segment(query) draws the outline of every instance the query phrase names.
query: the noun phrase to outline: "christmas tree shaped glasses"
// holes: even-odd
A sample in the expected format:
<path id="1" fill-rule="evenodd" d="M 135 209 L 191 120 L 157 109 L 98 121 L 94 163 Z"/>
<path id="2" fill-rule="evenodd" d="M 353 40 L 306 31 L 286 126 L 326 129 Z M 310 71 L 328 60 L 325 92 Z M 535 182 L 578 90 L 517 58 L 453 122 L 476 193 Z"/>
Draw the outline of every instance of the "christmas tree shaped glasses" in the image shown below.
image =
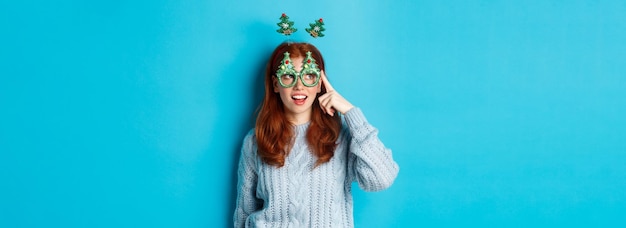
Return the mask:
<path id="1" fill-rule="evenodd" d="M 321 77 L 320 70 L 314 59 L 311 56 L 311 52 L 306 52 L 306 57 L 303 61 L 302 69 L 301 72 L 296 72 L 292 63 L 289 52 L 285 52 L 284 57 L 276 73 L 276 77 L 277 77 L 280 85 L 285 88 L 290 88 L 296 85 L 298 78 L 300 79 L 304 86 L 310 87 L 314 87 L 318 84 Z"/>

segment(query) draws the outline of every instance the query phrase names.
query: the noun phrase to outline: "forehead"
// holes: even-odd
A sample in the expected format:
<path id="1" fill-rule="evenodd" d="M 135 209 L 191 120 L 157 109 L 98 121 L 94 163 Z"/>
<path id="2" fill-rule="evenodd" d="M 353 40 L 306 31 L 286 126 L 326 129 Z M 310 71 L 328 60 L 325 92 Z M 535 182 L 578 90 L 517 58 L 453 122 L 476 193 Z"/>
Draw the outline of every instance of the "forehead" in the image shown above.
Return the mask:
<path id="1" fill-rule="evenodd" d="M 302 69 L 304 58 L 300 56 L 296 56 L 298 57 L 291 57 L 291 60 L 294 62 L 292 63 L 295 69 L 295 70 L 300 71 Z"/>
<path id="2" fill-rule="evenodd" d="M 291 56 L 290 58 L 293 62 L 293 64 L 299 64 L 303 63 L 304 57 L 300 56 Z"/>

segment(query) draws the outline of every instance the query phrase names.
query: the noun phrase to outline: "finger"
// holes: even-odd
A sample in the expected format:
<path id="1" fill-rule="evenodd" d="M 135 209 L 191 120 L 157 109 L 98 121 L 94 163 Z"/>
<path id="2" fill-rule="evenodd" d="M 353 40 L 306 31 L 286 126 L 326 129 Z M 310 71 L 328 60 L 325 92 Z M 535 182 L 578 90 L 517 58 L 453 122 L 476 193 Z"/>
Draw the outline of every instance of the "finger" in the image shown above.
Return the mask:
<path id="1" fill-rule="evenodd" d="M 330 83 L 329 82 L 326 76 L 324 71 L 321 71 L 321 77 L 324 87 L 325 87 L 327 92 L 334 91 L 334 89 Z"/>
<path id="2" fill-rule="evenodd" d="M 330 95 L 324 102 L 324 106 L 326 110 L 326 114 L 327 112 L 329 115 L 333 116 L 334 111 L 333 107 L 332 98 Z"/>
<path id="3" fill-rule="evenodd" d="M 325 113 L 327 112 L 327 108 L 326 107 L 328 102 L 327 97 L 327 96 L 323 95 L 325 96 L 320 96 L 319 99 L 319 104 L 322 109 Z"/>
<path id="4" fill-rule="evenodd" d="M 321 110 L 325 113 L 326 113 L 326 111 L 325 107 L 321 101 L 320 100 L 319 105 Z"/>
<path id="5" fill-rule="evenodd" d="M 326 114 L 333 115 L 333 110 L 331 102 L 331 97 L 327 95 L 330 95 L 328 94 L 323 95 L 325 96 L 320 96 L 319 101 L 320 106 L 321 108 Z"/>

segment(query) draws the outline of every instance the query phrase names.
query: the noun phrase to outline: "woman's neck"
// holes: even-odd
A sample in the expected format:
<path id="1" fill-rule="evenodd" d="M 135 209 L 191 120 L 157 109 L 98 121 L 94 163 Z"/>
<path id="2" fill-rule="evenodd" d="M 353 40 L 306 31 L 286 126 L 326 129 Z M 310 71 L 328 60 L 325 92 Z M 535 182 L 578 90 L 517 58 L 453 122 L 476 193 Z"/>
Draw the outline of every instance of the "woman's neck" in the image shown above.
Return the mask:
<path id="1" fill-rule="evenodd" d="M 287 113 L 287 118 L 291 124 L 292 123 L 294 125 L 301 125 L 307 123 L 311 120 L 311 111 L 303 113 L 293 113 L 291 114 Z"/>

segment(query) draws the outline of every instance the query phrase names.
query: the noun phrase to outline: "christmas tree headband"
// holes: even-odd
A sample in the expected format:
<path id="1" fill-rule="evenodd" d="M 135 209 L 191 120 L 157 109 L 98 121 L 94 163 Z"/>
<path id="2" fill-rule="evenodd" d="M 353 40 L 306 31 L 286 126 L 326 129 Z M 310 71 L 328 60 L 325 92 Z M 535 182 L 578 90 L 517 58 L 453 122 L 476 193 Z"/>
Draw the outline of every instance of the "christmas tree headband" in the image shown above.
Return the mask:
<path id="1" fill-rule="evenodd" d="M 302 68 L 301 72 L 296 72 L 292 63 L 289 52 L 285 52 L 284 57 L 276 73 L 279 83 L 283 87 L 288 88 L 293 87 L 299 78 L 303 84 L 308 87 L 312 87 L 317 85 L 321 77 L 321 72 L 315 60 L 311 55 L 310 51 L 306 53 L 306 58 L 303 59 Z M 297 31 L 297 29 L 293 27 L 294 23 L 293 21 L 289 21 L 289 17 L 283 13 L 280 18 L 280 22 L 276 24 L 280 27 L 277 32 L 289 37 L 293 33 Z M 325 31 L 323 19 L 321 18 L 313 23 L 309 24 L 310 28 L 305 29 L 313 38 L 324 37 L 323 31 Z"/>
<path id="2" fill-rule="evenodd" d="M 280 22 L 276 24 L 280 27 L 277 31 L 277 32 L 287 36 L 289 36 L 293 33 L 297 31 L 297 29 L 293 27 L 294 23 L 293 21 L 289 21 L 289 17 L 284 13 L 283 13 L 280 18 Z M 315 38 L 320 37 L 324 37 L 323 31 L 325 31 L 323 19 L 321 17 L 320 19 L 315 21 L 314 23 L 310 23 L 309 25 L 310 27 L 305 29 L 311 36 Z"/>

